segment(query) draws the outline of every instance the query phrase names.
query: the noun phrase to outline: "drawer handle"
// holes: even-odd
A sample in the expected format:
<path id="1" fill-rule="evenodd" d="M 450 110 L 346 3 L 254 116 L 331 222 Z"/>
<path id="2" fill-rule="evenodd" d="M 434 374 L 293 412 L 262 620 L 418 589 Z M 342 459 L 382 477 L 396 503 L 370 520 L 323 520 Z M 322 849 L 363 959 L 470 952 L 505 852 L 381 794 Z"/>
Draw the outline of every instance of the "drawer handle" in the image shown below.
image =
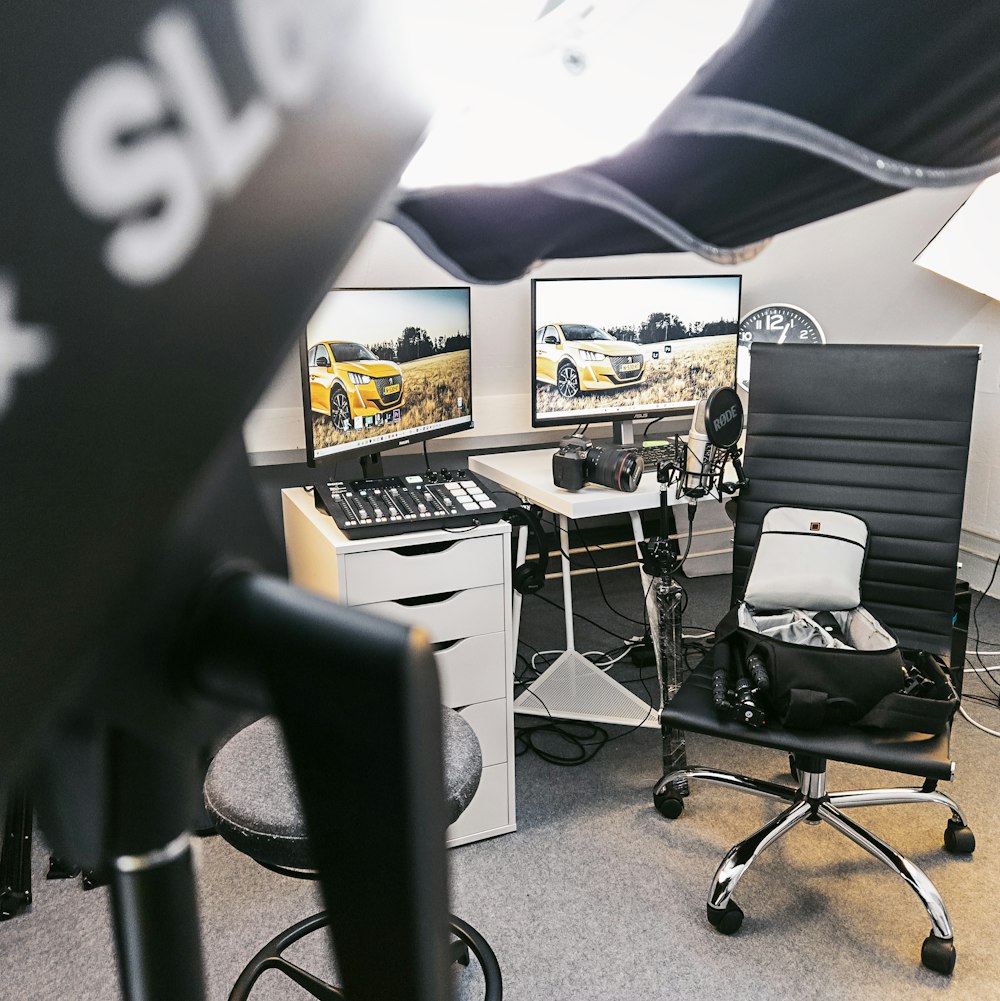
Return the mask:
<path id="1" fill-rule="evenodd" d="M 393 552 L 402 557 L 412 557 L 439 553 L 444 552 L 458 543 L 451 541 L 442 541 L 442 542 L 418 544 L 390 549 L 389 551 Z"/>
<path id="2" fill-rule="evenodd" d="M 432 644 L 432 648 L 435 652 L 439 652 L 450 649 L 463 641 L 463 638 L 454 639 L 446 641 L 442 641 Z"/>
<path id="3" fill-rule="evenodd" d="M 435 603 L 440 603 L 448 600 L 458 593 L 458 591 L 450 591 L 433 594 L 416 596 L 408 598 L 396 599 L 394 603 L 400 605 L 409 607 Z"/>

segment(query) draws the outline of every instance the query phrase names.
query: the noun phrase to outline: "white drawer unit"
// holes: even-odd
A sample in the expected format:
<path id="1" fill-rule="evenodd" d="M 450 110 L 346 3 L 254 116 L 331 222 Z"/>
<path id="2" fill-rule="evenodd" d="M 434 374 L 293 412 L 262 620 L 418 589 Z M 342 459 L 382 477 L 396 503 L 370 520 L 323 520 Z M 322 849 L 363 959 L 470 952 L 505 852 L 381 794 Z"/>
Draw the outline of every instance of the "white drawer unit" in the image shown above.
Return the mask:
<path id="1" fill-rule="evenodd" d="M 504 585 L 499 583 L 485 587 L 472 587 L 466 590 L 444 592 L 414 598 L 375 602 L 361 606 L 368 612 L 408 624 L 419 625 L 427 631 L 432 642 L 437 643 L 472 635 L 504 631 Z"/>
<path id="2" fill-rule="evenodd" d="M 282 491 L 285 542 L 291 582 L 363 611 L 424 629 L 435 649 L 443 703 L 459 711 L 476 732 L 483 750 L 484 769 L 479 789 L 463 815 L 447 830 L 450 847 L 515 830 L 510 525 L 503 521 L 456 532 L 441 529 L 349 541 L 303 487 Z"/>
<path id="3" fill-rule="evenodd" d="M 456 708 L 503 697 L 506 685 L 505 633 L 496 633 L 470 636 L 434 646 L 440 674 L 441 694 L 444 704 Z"/>
<path id="4" fill-rule="evenodd" d="M 493 538 L 455 538 L 451 535 L 441 542 L 408 543 L 406 536 L 393 536 L 394 545 L 389 548 L 347 554 L 344 559 L 345 601 L 352 605 L 365 604 L 386 599 L 398 599 L 502 583 L 504 575 L 504 562 Z M 423 536 L 435 533 L 419 533 Z"/>
<path id="5" fill-rule="evenodd" d="M 462 708 L 458 711 L 475 730 L 481 743 L 484 767 L 505 763 L 508 759 L 507 736 L 507 724 L 508 708 L 506 700 L 502 699 L 476 703 Z"/>

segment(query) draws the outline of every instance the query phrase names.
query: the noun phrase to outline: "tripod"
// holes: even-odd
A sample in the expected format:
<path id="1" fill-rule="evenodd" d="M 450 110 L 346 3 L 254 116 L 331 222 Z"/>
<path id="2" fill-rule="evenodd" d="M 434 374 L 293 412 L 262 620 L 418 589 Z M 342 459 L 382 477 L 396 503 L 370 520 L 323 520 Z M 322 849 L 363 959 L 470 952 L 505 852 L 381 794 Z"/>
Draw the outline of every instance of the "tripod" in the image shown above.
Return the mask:
<path id="1" fill-rule="evenodd" d="M 661 463 L 656 470 L 660 490 L 659 534 L 640 545 L 644 572 L 652 581 L 646 597 L 650 631 L 653 641 L 660 692 L 660 709 L 671 700 L 681 684 L 684 659 L 682 626 L 685 592 L 674 578 L 690 551 L 696 505 L 688 503 L 688 536 L 684 553 L 680 554 L 671 538 L 671 529 L 676 525 L 668 501 L 668 488 L 679 480 L 679 469 L 671 463 Z M 687 767 L 685 736 L 683 732 L 661 724 L 664 775 L 683 770 Z M 671 790 L 675 797 L 689 792 L 686 787 Z M 667 803 L 667 797 L 655 796 L 654 801 L 661 811 L 661 799 Z"/>
<path id="2" fill-rule="evenodd" d="M 9 792 L 2 843 L 0 847 L 0 921 L 16 917 L 31 905 L 31 853 L 32 831 L 32 805 L 29 797 L 23 790 L 15 788 Z"/>
<path id="3" fill-rule="evenodd" d="M 672 463 L 661 463 L 656 470 L 660 488 L 660 534 L 640 546 L 645 574 L 653 580 L 646 598 L 660 686 L 660 709 L 671 701 L 680 687 L 685 664 L 682 620 L 686 593 L 674 578 L 689 555 L 698 500 L 714 494 L 732 494 L 746 483 L 739 460 L 741 451 L 735 446 L 742 420 L 742 407 L 732 390 L 717 391 L 713 395 L 720 400 L 717 406 L 732 407 L 731 413 L 739 415 L 724 439 L 712 433 L 707 437 L 711 445 L 698 459 L 695 471 L 680 468 Z M 685 734 L 661 721 L 664 776 L 687 769 Z M 654 790 L 654 804 L 659 812 L 670 819 L 679 816 L 683 799 L 689 792 L 686 778 L 663 788 L 659 782 Z M 677 485 L 677 495 L 688 497 L 688 532 L 684 551 L 681 555 L 670 539 L 675 523 L 668 501 L 668 488 Z M 723 483 L 723 473 L 727 461 L 732 462 L 737 479 L 734 483 Z M 684 450 L 675 445 L 675 454 L 685 454 Z"/>

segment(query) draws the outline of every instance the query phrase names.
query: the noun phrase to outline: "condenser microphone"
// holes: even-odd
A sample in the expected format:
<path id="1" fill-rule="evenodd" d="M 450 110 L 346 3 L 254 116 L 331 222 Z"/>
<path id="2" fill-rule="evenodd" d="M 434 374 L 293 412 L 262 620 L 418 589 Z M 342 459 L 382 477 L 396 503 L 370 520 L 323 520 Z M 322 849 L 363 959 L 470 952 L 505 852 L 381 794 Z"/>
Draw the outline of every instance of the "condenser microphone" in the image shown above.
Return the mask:
<path id="1" fill-rule="evenodd" d="M 727 458 L 732 462 L 737 476 L 737 482 L 733 484 L 717 484 L 724 493 L 732 493 L 747 483 L 740 465 L 738 443 L 743 427 L 744 409 L 736 391 L 729 387 L 721 387 L 712 391 L 706 400 L 699 401 L 695 409 L 688 438 L 686 468 L 682 493 L 696 500 L 711 492 L 715 485 L 716 475 L 721 482 L 723 464 Z"/>
<path id="2" fill-rule="evenodd" d="M 688 497 L 697 498 L 705 495 L 711 490 L 712 472 L 715 461 L 715 448 L 707 433 L 706 418 L 707 405 L 705 400 L 700 400 L 696 405 L 687 439 L 686 465 L 682 493 Z"/>

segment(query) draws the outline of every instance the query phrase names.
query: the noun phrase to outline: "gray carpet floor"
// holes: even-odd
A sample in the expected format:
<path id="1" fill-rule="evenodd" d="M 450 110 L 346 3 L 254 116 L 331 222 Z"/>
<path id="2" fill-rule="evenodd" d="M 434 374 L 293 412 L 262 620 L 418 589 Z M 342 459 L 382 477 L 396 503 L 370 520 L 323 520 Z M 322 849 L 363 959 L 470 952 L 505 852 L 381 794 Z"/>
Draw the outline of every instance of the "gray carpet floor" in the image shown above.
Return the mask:
<path id="1" fill-rule="evenodd" d="M 947 812 L 936 808 L 901 806 L 851 812 L 924 868 L 943 894 L 955 928 L 958 962 L 954 976 L 944 979 L 919 965 L 919 950 L 930 924 L 918 900 L 904 883 L 830 828 L 801 825 L 766 852 L 744 879 L 737 894 L 747 918 L 736 936 L 722 937 L 705 920 L 705 897 L 714 869 L 730 846 L 773 815 L 772 803 L 716 787 L 696 786 L 681 818 L 668 822 L 653 809 L 650 791 L 661 773 L 659 733 L 610 729 L 613 739 L 579 768 L 554 765 L 529 752 L 517 759 L 517 832 L 455 849 L 449 854 L 453 910 L 485 933 L 499 957 L 510 1001 L 619 1001 L 632 998 L 704 1001 L 803 999 L 876 999 L 994 1001 L 1000 994 L 1000 940 L 995 917 L 1000 886 L 1000 810 L 996 807 L 1000 742 L 959 718 L 952 737 L 957 777 L 947 789 L 968 813 L 979 844 L 972 858 L 951 857 L 940 848 Z M 40 838 L 35 845 L 35 899 L 30 911 L 0 926 L 0 998 L 16 1001 L 111 1001 L 120 996 L 115 975 L 106 888 L 83 892 L 78 881 L 44 881 L 47 854 Z M 266 871 L 215 837 L 198 841 L 199 889 L 209 998 L 222 1001 L 246 960 L 278 930 L 318 908 L 317 886 Z M 779 754 L 695 736 L 689 740 L 689 760 L 775 779 L 786 778 L 787 761 Z M 601 629 L 630 634 L 637 627 L 609 610 L 589 577 L 573 581 L 578 610 L 598 625 L 580 619 L 580 648 L 605 649 L 619 642 Z M 727 601 L 728 578 L 705 578 L 686 582 L 690 595 L 685 626 L 714 625 Z M 522 650 L 550 648 L 558 639 L 559 619 L 544 601 L 526 601 Z M 603 574 L 607 595 L 619 610 L 642 617 L 633 571 Z M 831 788 L 893 784 L 886 774 L 833 764 Z M 259 984 L 260 1001 L 291 1001 L 306 995 L 270 972 Z M 1000 602 L 985 600 L 978 622 L 983 638 L 1000 641 Z M 456 973 L 457 994 L 462 1000 L 478 996 L 478 973 L 472 970 Z M 969 712 L 994 729 L 1000 729 L 1000 711 L 968 700 Z M 297 957 L 321 969 L 326 965 L 320 942 L 301 945 Z M 976 674 L 967 681 L 967 694 L 986 691 Z M 622 679 L 638 677 L 638 669 L 622 667 Z"/>

